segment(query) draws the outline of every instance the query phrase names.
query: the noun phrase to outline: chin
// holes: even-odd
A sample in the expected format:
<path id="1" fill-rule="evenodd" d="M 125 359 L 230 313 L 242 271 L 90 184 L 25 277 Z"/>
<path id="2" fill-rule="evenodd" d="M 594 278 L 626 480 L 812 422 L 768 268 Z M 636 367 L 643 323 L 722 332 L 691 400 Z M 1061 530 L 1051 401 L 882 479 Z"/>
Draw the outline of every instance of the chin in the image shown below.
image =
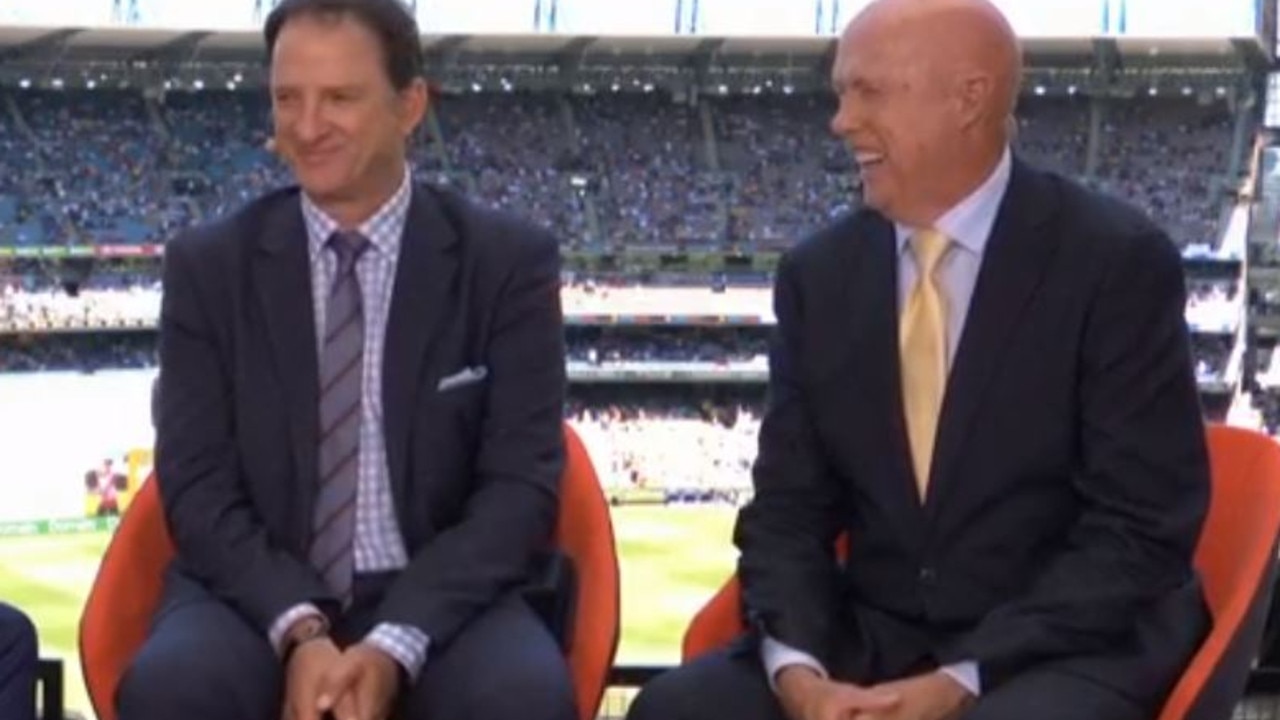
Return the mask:
<path id="1" fill-rule="evenodd" d="M 343 178 L 331 177 L 316 173 L 297 173 L 296 177 L 300 186 L 308 195 L 317 200 L 335 199 L 344 195 L 348 185 Z"/>

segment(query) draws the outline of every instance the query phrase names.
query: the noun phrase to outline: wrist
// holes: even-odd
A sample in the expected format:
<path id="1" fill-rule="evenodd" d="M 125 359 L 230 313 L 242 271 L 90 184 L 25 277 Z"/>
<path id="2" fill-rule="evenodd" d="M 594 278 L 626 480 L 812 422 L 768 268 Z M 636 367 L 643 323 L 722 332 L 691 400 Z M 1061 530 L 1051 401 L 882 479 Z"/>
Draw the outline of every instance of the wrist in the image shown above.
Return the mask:
<path id="1" fill-rule="evenodd" d="M 823 681 L 822 676 L 813 668 L 803 665 L 790 665 L 778 671 L 776 678 L 776 686 L 781 699 L 787 704 L 798 706 L 803 705 L 803 699 L 817 686 Z"/>
<path id="2" fill-rule="evenodd" d="M 329 639 L 329 626 L 327 621 L 322 615 L 310 615 L 299 620 L 289 627 L 284 636 L 282 659 L 283 664 L 287 665 L 290 659 L 299 648 L 309 643 Z"/>

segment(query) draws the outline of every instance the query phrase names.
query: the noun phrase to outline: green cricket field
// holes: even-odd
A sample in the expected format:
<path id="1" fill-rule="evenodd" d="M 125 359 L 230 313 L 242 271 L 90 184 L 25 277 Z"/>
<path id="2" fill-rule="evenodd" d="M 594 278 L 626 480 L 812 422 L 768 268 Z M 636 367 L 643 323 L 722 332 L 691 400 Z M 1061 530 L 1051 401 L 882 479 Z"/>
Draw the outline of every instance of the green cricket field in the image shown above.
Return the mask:
<path id="1" fill-rule="evenodd" d="M 622 585 L 622 637 L 617 662 L 626 665 L 668 665 L 678 660 L 680 638 L 688 620 L 731 571 L 736 554 L 730 541 L 734 510 L 728 506 L 638 506 L 615 508 L 613 517 L 620 558 Z M 39 630 L 43 656 L 64 659 L 67 682 L 67 708 L 93 720 L 81 679 L 76 646 L 77 628 L 81 610 L 109 536 L 105 533 L 0 537 L 0 598 L 31 613 Z"/>

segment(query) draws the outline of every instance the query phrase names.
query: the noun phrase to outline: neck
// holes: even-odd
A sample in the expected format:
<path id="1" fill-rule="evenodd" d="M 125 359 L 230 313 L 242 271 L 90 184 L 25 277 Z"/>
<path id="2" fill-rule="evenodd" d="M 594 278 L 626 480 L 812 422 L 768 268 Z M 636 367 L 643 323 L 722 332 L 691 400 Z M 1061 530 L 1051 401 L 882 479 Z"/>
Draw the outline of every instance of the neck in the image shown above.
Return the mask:
<path id="1" fill-rule="evenodd" d="M 405 168 L 401 162 L 395 170 L 381 173 L 371 181 L 369 187 L 361 190 L 360 194 L 344 197 L 318 198 L 310 195 L 311 201 L 328 216 L 338 223 L 340 229 L 346 231 L 354 230 L 369 219 L 394 196 L 404 179 Z"/>
<path id="2" fill-rule="evenodd" d="M 901 221 L 915 227 L 930 227 L 936 223 L 938 219 L 973 193 L 994 173 L 1003 155 L 1004 147 L 985 145 L 976 147 L 969 157 L 953 159 L 949 164 L 953 169 L 952 173 L 940 178 L 926 203 L 913 213 L 914 217 Z"/>

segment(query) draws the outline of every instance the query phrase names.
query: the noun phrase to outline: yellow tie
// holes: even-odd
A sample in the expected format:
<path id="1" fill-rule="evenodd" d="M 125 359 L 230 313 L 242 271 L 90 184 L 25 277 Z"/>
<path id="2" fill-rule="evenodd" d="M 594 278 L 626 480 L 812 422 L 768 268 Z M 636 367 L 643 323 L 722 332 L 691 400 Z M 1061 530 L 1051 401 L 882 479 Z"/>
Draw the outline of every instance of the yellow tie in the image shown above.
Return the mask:
<path id="1" fill-rule="evenodd" d="M 946 300 L 934 276 L 937 265 L 949 245 L 948 237 L 934 230 L 925 230 L 911 237 L 911 246 L 917 270 L 917 280 L 905 304 L 900 325 L 900 340 L 902 383 L 905 414 L 917 487 L 922 498 L 926 495 L 935 438 L 947 376 L 946 315 Z"/>

